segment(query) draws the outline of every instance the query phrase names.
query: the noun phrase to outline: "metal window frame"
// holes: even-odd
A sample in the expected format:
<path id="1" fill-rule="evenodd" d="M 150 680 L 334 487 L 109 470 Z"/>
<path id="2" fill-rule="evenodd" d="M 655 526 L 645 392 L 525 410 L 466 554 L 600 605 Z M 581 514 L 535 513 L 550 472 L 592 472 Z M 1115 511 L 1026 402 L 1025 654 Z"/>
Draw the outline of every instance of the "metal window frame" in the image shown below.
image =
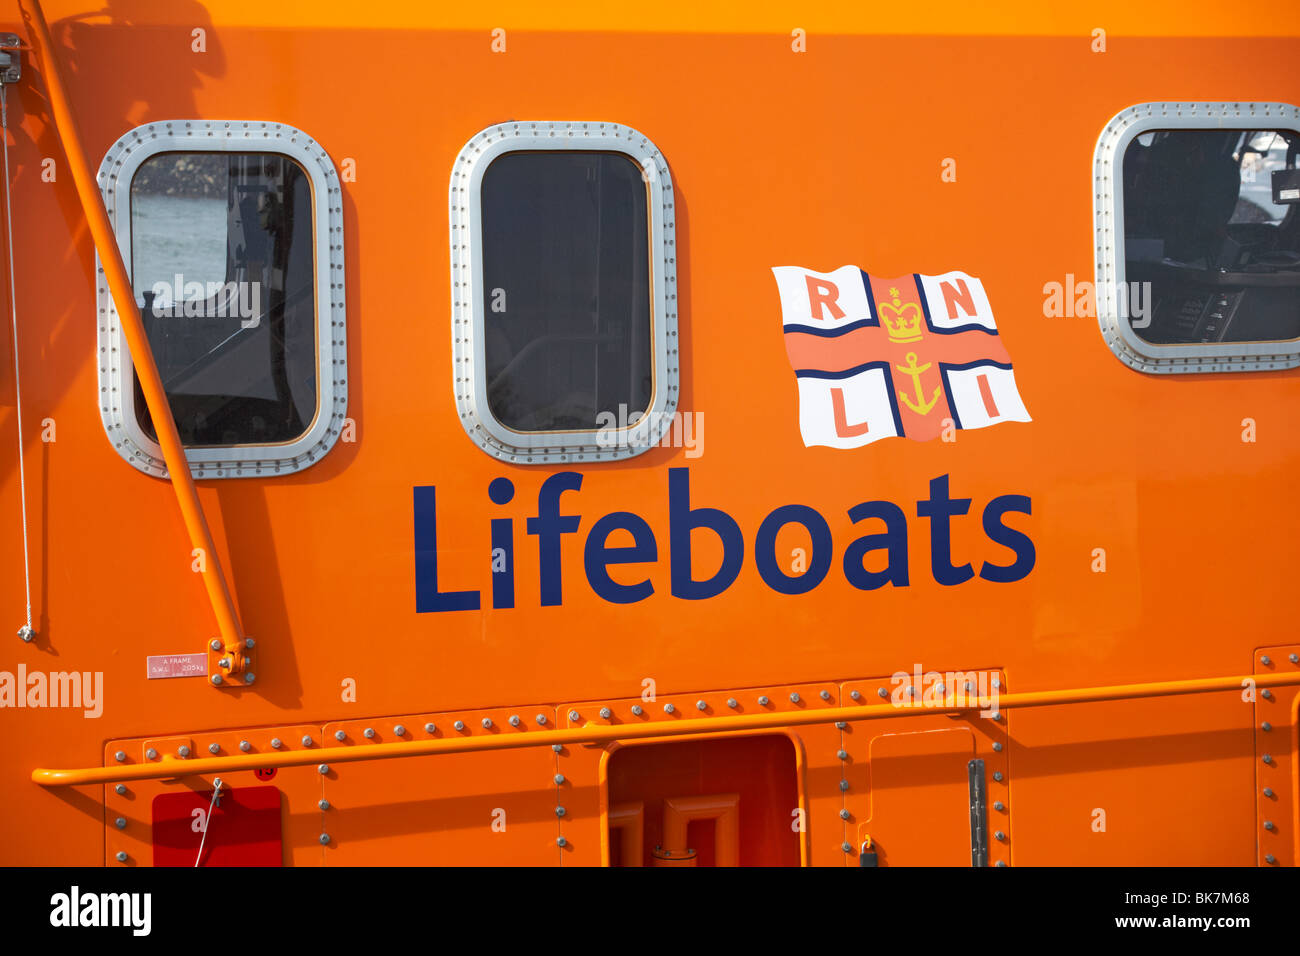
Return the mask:
<path id="1" fill-rule="evenodd" d="M 449 185 L 450 247 L 452 279 L 452 378 L 460 422 L 475 444 L 493 457 L 519 464 L 626 460 L 643 453 L 661 441 L 678 407 L 679 375 L 674 197 L 667 161 L 648 138 L 631 127 L 609 122 L 577 122 L 513 121 L 486 127 L 469 140 L 455 159 Z M 640 165 L 647 188 L 650 262 L 653 394 L 647 413 L 633 426 L 611 430 L 603 442 L 599 437 L 606 430 L 519 432 L 505 426 L 492 415 L 487 397 L 482 252 L 481 182 L 489 163 L 504 153 L 541 150 L 618 152 Z"/>
<path id="2" fill-rule="evenodd" d="M 107 152 L 96 176 L 125 264 L 131 269 L 130 183 L 141 164 L 156 154 L 168 152 L 280 153 L 296 161 L 306 172 L 312 189 L 317 363 L 317 404 L 315 417 L 300 438 L 280 443 L 185 448 L 194 478 L 229 478 L 293 474 L 321 460 L 342 433 L 347 409 L 346 323 L 341 187 L 329 154 L 307 134 L 285 123 L 253 121 L 171 120 L 145 124 L 126 133 Z M 98 253 L 96 264 L 100 405 L 101 419 L 110 442 L 121 458 L 148 475 L 167 477 L 160 447 L 140 428 L 133 402 L 134 367 Z"/>
<path id="3" fill-rule="evenodd" d="M 1156 344 L 1141 339 L 1119 315 L 1118 290 L 1127 290 L 1123 219 L 1124 202 L 1122 166 L 1126 150 L 1135 138 L 1152 130 L 1191 129 L 1300 128 L 1300 108 L 1284 103 L 1172 102 L 1150 102 L 1129 107 L 1112 117 L 1099 136 L 1094 153 L 1093 207 L 1095 238 L 1095 297 L 1099 327 L 1106 344 L 1123 363 L 1139 371 L 1156 374 L 1231 372 L 1292 368 L 1300 364 L 1300 339 L 1259 342 Z"/>

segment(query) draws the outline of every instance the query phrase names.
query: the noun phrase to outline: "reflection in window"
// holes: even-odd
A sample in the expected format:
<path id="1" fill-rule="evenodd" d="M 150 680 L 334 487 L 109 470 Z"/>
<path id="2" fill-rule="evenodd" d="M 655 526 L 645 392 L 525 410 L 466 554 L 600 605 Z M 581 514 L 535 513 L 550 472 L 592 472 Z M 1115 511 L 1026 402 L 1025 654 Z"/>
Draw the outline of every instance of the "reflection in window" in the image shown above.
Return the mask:
<path id="1" fill-rule="evenodd" d="M 317 409 L 317 363 L 313 199 L 308 175 L 295 161 L 276 153 L 161 153 L 145 161 L 133 177 L 130 193 L 133 285 L 151 347 L 183 442 L 190 447 L 280 443 L 298 438 L 310 427 Z M 135 412 L 143 430 L 157 440 L 137 379 L 135 386 Z"/>
<path id="2" fill-rule="evenodd" d="M 653 391 L 647 190 L 640 166 L 625 154 L 607 151 L 523 151 L 506 153 L 493 160 L 484 173 L 481 186 L 484 323 L 488 405 L 493 416 L 505 427 L 521 432 L 595 429 L 603 411 L 632 422 L 649 408 Z"/>
<path id="3" fill-rule="evenodd" d="M 1300 134 L 1290 130 L 1156 130 L 1137 137 L 1128 147 L 1123 159 L 1124 195 L 1123 224 L 1127 282 L 1150 282 L 1153 308 L 1148 326 L 1133 325 L 1133 331 L 1147 341 L 1159 344 L 1274 341 L 1300 338 L 1300 222 L 1295 202 L 1274 202 L 1273 174 L 1294 165 Z"/>

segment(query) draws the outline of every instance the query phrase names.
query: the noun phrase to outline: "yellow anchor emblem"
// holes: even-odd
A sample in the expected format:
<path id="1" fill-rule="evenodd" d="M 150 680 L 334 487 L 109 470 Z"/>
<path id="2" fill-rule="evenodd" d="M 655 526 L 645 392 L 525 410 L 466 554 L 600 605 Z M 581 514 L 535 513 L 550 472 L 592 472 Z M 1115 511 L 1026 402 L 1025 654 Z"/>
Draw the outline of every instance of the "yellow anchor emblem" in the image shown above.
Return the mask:
<path id="1" fill-rule="evenodd" d="M 896 369 L 912 378 L 914 387 L 916 404 L 900 390 L 898 394 L 901 401 L 917 414 L 926 415 L 935 405 L 942 391 L 942 386 L 936 387 L 929 401 L 925 401 L 920 379 L 922 373 L 931 368 L 931 363 L 917 366 L 917 353 L 909 352 L 906 356 L 908 366 L 896 365 Z"/>

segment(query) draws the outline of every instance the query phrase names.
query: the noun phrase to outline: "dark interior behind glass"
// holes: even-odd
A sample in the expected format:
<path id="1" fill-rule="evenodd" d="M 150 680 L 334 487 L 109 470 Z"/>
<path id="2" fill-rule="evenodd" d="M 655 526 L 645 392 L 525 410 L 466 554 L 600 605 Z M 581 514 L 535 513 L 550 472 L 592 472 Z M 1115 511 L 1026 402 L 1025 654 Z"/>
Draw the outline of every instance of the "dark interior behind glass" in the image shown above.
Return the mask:
<path id="1" fill-rule="evenodd" d="M 1129 284 L 1149 282 L 1154 306 L 1148 326 L 1133 325 L 1136 334 L 1153 343 L 1253 342 L 1300 338 L 1300 194 L 1293 188 L 1300 135 L 1295 130 L 1168 130 L 1145 133 L 1129 145 L 1123 162 L 1126 277 Z"/>
<path id="2" fill-rule="evenodd" d="M 485 351 L 489 408 L 498 422 L 519 432 L 597 429 L 597 416 L 606 411 L 618 418 L 622 404 L 632 420 L 649 407 L 653 390 L 647 192 L 640 167 L 627 155 L 612 152 L 524 151 L 502 154 L 484 172 L 481 189 Z"/>
<path id="3" fill-rule="evenodd" d="M 144 162 L 131 182 L 132 268 L 137 302 L 183 443 L 193 447 L 287 442 L 302 436 L 311 425 L 318 405 L 313 201 L 308 175 L 295 161 L 276 153 L 162 153 Z M 134 389 L 136 415 L 145 433 L 157 439 L 137 378 Z"/>

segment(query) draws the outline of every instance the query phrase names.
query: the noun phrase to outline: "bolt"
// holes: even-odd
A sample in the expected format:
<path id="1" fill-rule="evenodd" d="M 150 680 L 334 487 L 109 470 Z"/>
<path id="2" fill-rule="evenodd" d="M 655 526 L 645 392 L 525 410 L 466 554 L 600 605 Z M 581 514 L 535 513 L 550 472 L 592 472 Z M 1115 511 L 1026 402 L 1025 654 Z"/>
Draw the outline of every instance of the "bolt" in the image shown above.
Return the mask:
<path id="1" fill-rule="evenodd" d="M 115 754 L 115 760 L 118 762 L 124 762 L 126 759 L 126 755 L 124 751 L 118 750 Z"/>
<path id="2" fill-rule="evenodd" d="M 224 657 L 218 660 L 218 665 L 223 668 L 230 668 L 230 658 Z"/>
<path id="3" fill-rule="evenodd" d="M 665 713 L 670 714 L 675 713 L 675 706 L 670 702 L 664 705 L 663 709 Z"/>
<path id="4" fill-rule="evenodd" d="M 822 690 L 819 695 L 823 701 L 830 701 L 831 697 L 830 692 L 826 690 Z"/>
<path id="5" fill-rule="evenodd" d="M 563 774 L 558 773 L 553 777 L 555 785 L 561 785 L 565 782 L 565 778 Z"/>
<path id="6" fill-rule="evenodd" d="M 1266 721 L 1261 724 L 1261 729 L 1265 732 L 1271 731 L 1271 722 Z"/>
<path id="7" fill-rule="evenodd" d="M 221 674 L 214 674 L 211 678 L 211 683 L 214 685 L 218 685 L 222 684 L 223 680 Z"/>
<path id="8" fill-rule="evenodd" d="M 850 698 L 855 701 L 859 701 L 861 698 L 861 692 L 857 690 L 850 691 Z"/>
<path id="9" fill-rule="evenodd" d="M 842 848 L 843 852 L 847 853 L 851 853 L 853 849 L 852 845 L 847 842 L 842 843 Z"/>
<path id="10" fill-rule="evenodd" d="M 256 678 L 256 673 L 249 672 L 244 675 L 244 680 L 245 684 L 251 684 L 255 682 Z"/>
<path id="11" fill-rule="evenodd" d="M 556 815 L 560 817 L 564 816 L 566 812 L 564 806 L 556 806 Z"/>
<path id="12" fill-rule="evenodd" d="M 184 758 L 188 758 L 190 755 L 190 747 L 183 745 L 179 747 L 177 752 L 180 757 Z"/>
<path id="13" fill-rule="evenodd" d="M 994 809 L 1000 812 L 1005 809 L 1005 805 L 1000 801 L 995 801 L 994 805 Z"/>
<path id="14" fill-rule="evenodd" d="M 1274 797 L 1274 791 L 1269 787 L 1265 787 L 1262 792 L 1265 797 L 1270 799 Z"/>
<path id="15" fill-rule="evenodd" d="M 319 764 L 318 767 L 318 772 L 322 775 L 328 774 L 330 769 L 328 764 Z"/>
<path id="16" fill-rule="evenodd" d="M 304 747 L 309 747 L 313 745 L 313 741 L 312 737 L 308 735 L 304 735 L 301 739 L 301 742 Z"/>
<path id="17" fill-rule="evenodd" d="M 117 817 L 115 821 L 115 826 L 119 829 L 125 829 L 127 821 L 124 817 Z"/>
<path id="18" fill-rule="evenodd" d="M 363 730 L 363 736 L 368 739 L 373 739 L 375 736 L 375 732 L 373 728 L 368 727 Z"/>
<path id="19" fill-rule="evenodd" d="M 126 785 L 120 783 L 115 786 L 115 792 L 119 795 L 125 795 L 127 791 Z"/>
<path id="20" fill-rule="evenodd" d="M 572 722 L 577 722 L 580 718 L 580 714 L 575 710 L 570 710 L 568 714 L 568 719 Z"/>
<path id="21" fill-rule="evenodd" d="M 1294 653 L 1290 653 L 1288 659 L 1292 664 L 1300 664 L 1300 654 Z"/>
<path id="22" fill-rule="evenodd" d="M 539 726 L 547 724 L 547 718 L 545 714 L 540 713 L 536 715 L 536 722 Z"/>
<path id="23" fill-rule="evenodd" d="M 1006 837 L 1005 833 L 1000 830 L 996 830 L 994 836 L 999 841 L 1005 841 Z"/>
<path id="24" fill-rule="evenodd" d="M 991 717 L 995 722 L 1001 721 L 1001 716 L 1000 712 L 996 710 L 992 712 Z"/>
<path id="25" fill-rule="evenodd" d="M 848 759 L 848 755 L 846 751 L 842 749 L 836 752 L 839 760 L 843 761 Z"/>
<path id="26" fill-rule="evenodd" d="M 608 720 L 612 715 L 612 710 L 608 707 L 602 707 L 599 712 L 600 718 Z"/>
<path id="27" fill-rule="evenodd" d="M 1003 776 L 1000 771 L 995 771 L 993 775 L 994 780 L 998 782 L 1002 782 Z"/>
<path id="28" fill-rule="evenodd" d="M 146 752 L 146 757 L 150 760 L 155 760 L 158 756 L 158 751 L 154 748 L 149 748 Z"/>
<path id="29" fill-rule="evenodd" d="M 696 702 L 696 706 L 697 710 L 702 711 L 706 710 L 707 706 L 706 702 L 701 699 Z"/>
<path id="30" fill-rule="evenodd" d="M 251 649 L 255 647 L 256 643 L 253 638 L 245 638 L 244 643 L 246 649 Z"/>
<path id="31" fill-rule="evenodd" d="M 319 839 L 320 844 L 325 845 L 329 844 L 330 840 L 330 836 L 326 833 L 321 833 Z"/>
<path id="32" fill-rule="evenodd" d="M 249 741 L 245 740 L 241 740 L 239 744 L 239 749 L 244 752 L 247 752 L 251 750 L 251 745 Z"/>
<path id="33" fill-rule="evenodd" d="M 400 737 L 405 735 L 406 731 L 404 725 L 398 724 L 393 727 L 393 731 L 395 735 Z"/>
<path id="34" fill-rule="evenodd" d="M 521 722 L 520 718 L 516 715 L 511 715 L 508 720 L 509 724 L 513 727 L 518 727 Z"/>
<path id="35" fill-rule="evenodd" d="M 850 819 L 851 813 L 846 809 L 842 809 L 838 812 L 841 819 L 846 821 Z"/>
<path id="36" fill-rule="evenodd" d="M 562 744 L 553 744 L 552 747 L 553 752 L 557 753 L 561 753 L 563 749 Z"/>
<path id="37" fill-rule="evenodd" d="M 839 787 L 842 792 L 849 790 L 849 782 L 842 779 L 839 784 Z"/>
<path id="38" fill-rule="evenodd" d="M 883 699 L 888 699 L 889 695 L 886 689 L 882 687 L 877 689 L 877 696 Z"/>
<path id="39" fill-rule="evenodd" d="M 464 731 L 465 727 L 465 723 L 461 720 L 456 720 L 453 725 L 455 730 L 460 731 Z"/>
<path id="40" fill-rule="evenodd" d="M 1001 689 L 1001 683 L 1000 678 L 994 676 L 991 681 L 991 685 L 993 689 Z"/>
<path id="41" fill-rule="evenodd" d="M 214 639 L 210 641 L 210 649 L 213 651 L 219 651 L 223 648 L 220 639 Z"/>
<path id="42" fill-rule="evenodd" d="M 906 688 L 907 696 L 911 697 L 915 697 L 915 687 L 910 685 Z"/>
<path id="43" fill-rule="evenodd" d="M 278 738 L 273 738 L 271 742 L 272 749 L 280 749 L 282 746 L 282 741 Z"/>
<path id="44" fill-rule="evenodd" d="M 118 851 L 116 855 L 116 859 L 120 862 L 127 862 L 128 857 L 125 851 Z"/>
<path id="45" fill-rule="evenodd" d="M 431 722 L 427 722 L 424 726 L 425 732 L 429 734 L 434 734 L 436 730 L 435 724 Z"/>
<path id="46" fill-rule="evenodd" d="M 323 798 L 318 801 L 318 805 L 319 809 L 323 811 L 330 809 L 330 802 L 326 799 Z"/>
<path id="47" fill-rule="evenodd" d="M 1000 752 L 1003 748 L 1002 742 L 994 742 L 993 747 L 994 752 Z"/>
<path id="48" fill-rule="evenodd" d="M 488 729 L 492 728 L 493 724 L 492 720 L 489 718 L 482 718 L 481 724 L 484 729 Z"/>
<path id="49" fill-rule="evenodd" d="M 1006 867 L 1007 863 L 1002 860 L 998 860 L 995 865 L 998 867 Z"/>
<path id="50" fill-rule="evenodd" d="M 1275 824 L 1271 821 L 1264 821 L 1264 829 L 1271 832 L 1276 829 Z"/>
<path id="51" fill-rule="evenodd" d="M 1262 655 L 1260 661 L 1265 666 L 1271 666 L 1272 662 L 1270 657 L 1267 655 Z"/>
<path id="52" fill-rule="evenodd" d="M 770 704 L 770 700 L 766 695 L 758 697 L 758 704 L 765 707 Z"/>
<path id="53" fill-rule="evenodd" d="M 1268 754 L 1264 754 L 1262 758 L 1263 763 L 1270 766 L 1273 762 L 1273 758 Z"/>
<path id="54" fill-rule="evenodd" d="M 567 841 L 564 836 L 559 836 L 556 841 L 557 846 L 562 848 L 567 846 Z"/>
<path id="55" fill-rule="evenodd" d="M 937 694 L 942 694 L 946 693 L 946 686 L 941 682 L 937 682 L 934 688 Z"/>
<path id="56" fill-rule="evenodd" d="M 1271 690 L 1267 689 L 1262 690 L 1261 695 L 1265 700 L 1271 700 L 1273 697 Z"/>
<path id="57" fill-rule="evenodd" d="M 346 740 L 346 734 L 343 730 L 339 730 L 334 733 L 335 741 L 342 742 Z"/>
<path id="58" fill-rule="evenodd" d="M 738 706 L 738 701 L 734 698 L 728 698 L 726 702 L 727 706 L 732 709 L 736 709 Z"/>
<path id="59" fill-rule="evenodd" d="M 215 743 L 210 744 L 208 748 L 209 752 L 214 755 L 220 752 L 220 748 L 219 744 Z"/>
<path id="60" fill-rule="evenodd" d="M 639 705 L 632 705 L 631 711 L 634 716 L 641 716 L 644 712 L 642 707 Z"/>
<path id="61" fill-rule="evenodd" d="M 837 729 L 841 730 L 841 731 L 845 730 L 847 726 L 847 722 L 841 721 L 837 721 L 835 725 Z"/>
<path id="62" fill-rule="evenodd" d="M 799 693 L 791 693 L 789 696 L 790 701 L 793 703 L 799 703 L 801 699 Z"/>
<path id="63" fill-rule="evenodd" d="M 1270 854 L 1265 854 L 1265 861 L 1271 865 L 1276 863 L 1276 859 L 1274 855 Z"/>

